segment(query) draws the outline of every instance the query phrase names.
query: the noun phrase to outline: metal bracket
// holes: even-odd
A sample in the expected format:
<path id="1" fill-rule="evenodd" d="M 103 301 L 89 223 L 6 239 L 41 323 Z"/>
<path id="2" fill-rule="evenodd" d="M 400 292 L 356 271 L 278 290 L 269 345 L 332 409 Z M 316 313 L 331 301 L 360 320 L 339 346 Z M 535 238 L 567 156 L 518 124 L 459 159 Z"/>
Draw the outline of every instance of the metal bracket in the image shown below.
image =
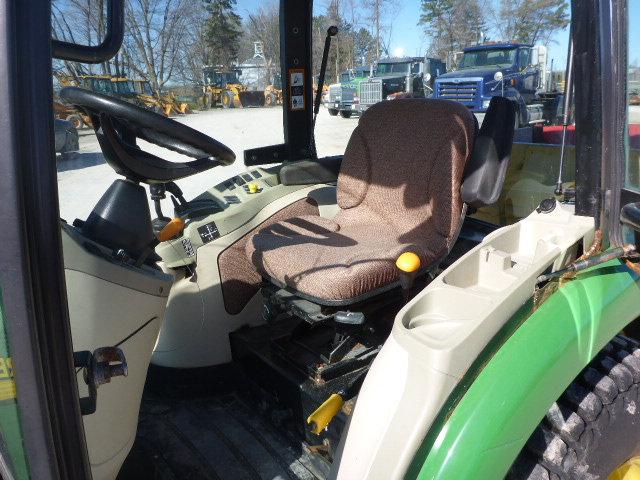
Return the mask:
<path id="1" fill-rule="evenodd" d="M 89 351 L 84 351 L 74 352 L 74 367 L 84 369 L 83 376 L 85 382 L 88 387 L 89 395 L 86 397 L 81 397 L 79 401 L 82 415 L 89 415 L 95 413 L 97 406 L 97 390 L 99 386 L 110 382 L 113 377 L 122 376 L 127 376 L 128 372 L 128 368 L 125 356 L 121 349 L 114 347 L 102 347 L 97 349 L 92 353 Z"/>

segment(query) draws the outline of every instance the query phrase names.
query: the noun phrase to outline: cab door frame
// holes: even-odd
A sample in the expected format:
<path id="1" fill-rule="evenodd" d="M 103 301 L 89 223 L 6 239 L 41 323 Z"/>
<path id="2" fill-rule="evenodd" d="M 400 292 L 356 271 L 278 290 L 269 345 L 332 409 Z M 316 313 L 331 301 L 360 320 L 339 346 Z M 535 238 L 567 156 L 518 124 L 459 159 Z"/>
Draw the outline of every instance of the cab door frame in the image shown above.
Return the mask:
<path id="1" fill-rule="evenodd" d="M 74 480 L 91 478 L 79 406 L 64 282 L 53 131 L 50 6 L 50 0 L 31 0 L 27 2 L 0 0 L 0 100 L 3 107 L 0 116 L 0 190 L 4 199 L 0 204 L 0 217 L 4 223 L 0 231 L 0 287 L 3 295 L 8 337 L 16 376 L 17 404 L 20 415 L 23 443 L 31 477 L 41 479 L 65 478 Z"/>

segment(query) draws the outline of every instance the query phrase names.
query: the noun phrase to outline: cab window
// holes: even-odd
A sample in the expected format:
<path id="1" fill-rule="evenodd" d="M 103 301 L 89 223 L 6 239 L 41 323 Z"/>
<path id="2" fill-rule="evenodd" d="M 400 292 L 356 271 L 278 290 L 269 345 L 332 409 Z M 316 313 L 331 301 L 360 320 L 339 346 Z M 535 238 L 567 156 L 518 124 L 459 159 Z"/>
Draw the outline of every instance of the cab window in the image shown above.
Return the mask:
<path id="1" fill-rule="evenodd" d="M 519 56 L 519 67 L 520 69 L 524 69 L 531 65 L 531 49 L 529 48 L 522 48 L 524 49 L 520 49 Z"/>
<path id="2" fill-rule="evenodd" d="M 629 2 L 628 7 L 629 14 L 628 25 L 628 74 L 627 78 L 628 108 L 628 146 L 626 176 L 626 187 L 640 191 L 640 51 L 637 46 L 640 39 L 640 28 L 637 20 L 640 16 L 640 4 L 637 2 Z"/>

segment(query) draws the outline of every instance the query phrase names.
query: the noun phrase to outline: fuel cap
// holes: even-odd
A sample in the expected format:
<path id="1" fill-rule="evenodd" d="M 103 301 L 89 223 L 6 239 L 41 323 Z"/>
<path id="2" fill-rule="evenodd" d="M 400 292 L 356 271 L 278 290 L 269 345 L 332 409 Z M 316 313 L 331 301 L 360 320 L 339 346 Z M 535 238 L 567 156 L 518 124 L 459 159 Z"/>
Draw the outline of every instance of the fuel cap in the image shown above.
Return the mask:
<path id="1" fill-rule="evenodd" d="M 546 214 L 551 212 L 555 209 L 556 205 L 556 200 L 552 198 L 548 198 L 543 200 L 542 200 L 536 209 L 537 213 L 542 213 Z"/>

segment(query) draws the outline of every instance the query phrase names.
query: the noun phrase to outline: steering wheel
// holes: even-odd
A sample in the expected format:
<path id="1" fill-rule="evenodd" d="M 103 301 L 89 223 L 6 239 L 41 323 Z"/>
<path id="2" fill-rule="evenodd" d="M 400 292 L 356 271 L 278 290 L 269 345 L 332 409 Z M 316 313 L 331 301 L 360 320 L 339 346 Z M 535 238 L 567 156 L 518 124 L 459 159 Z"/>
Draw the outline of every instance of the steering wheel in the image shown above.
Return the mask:
<path id="1" fill-rule="evenodd" d="M 137 183 L 166 183 L 193 175 L 217 166 L 224 166 L 232 164 L 236 157 L 233 151 L 220 142 L 200 132 L 159 114 L 113 97 L 76 87 L 65 87 L 60 92 L 61 99 L 79 109 L 89 116 L 107 163 L 118 173 Z M 136 142 L 138 138 L 196 159 L 189 162 L 173 162 L 165 160 L 141 149 Z"/>

